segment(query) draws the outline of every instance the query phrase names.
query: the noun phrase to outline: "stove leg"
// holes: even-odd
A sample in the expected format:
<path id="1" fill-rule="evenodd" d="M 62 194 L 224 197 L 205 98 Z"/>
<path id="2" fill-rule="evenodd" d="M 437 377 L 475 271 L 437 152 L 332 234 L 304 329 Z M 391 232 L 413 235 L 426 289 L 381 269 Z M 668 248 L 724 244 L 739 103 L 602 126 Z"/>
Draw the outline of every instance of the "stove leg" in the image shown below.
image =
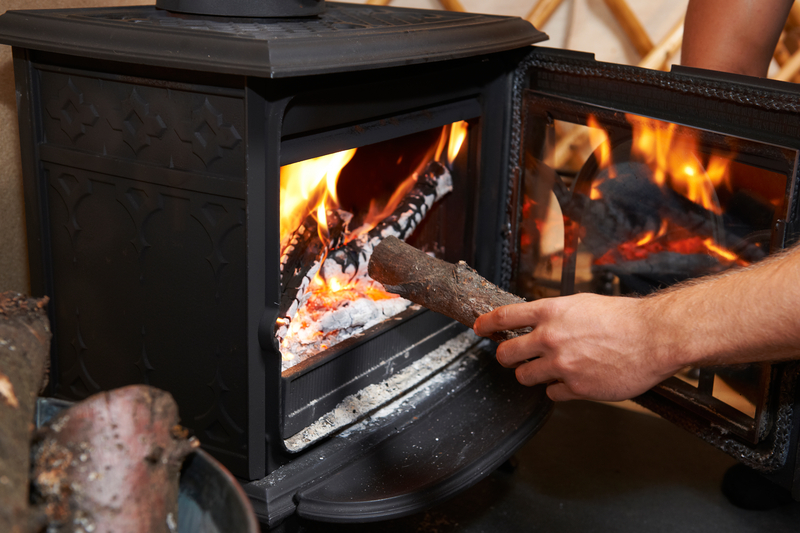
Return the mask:
<path id="1" fill-rule="evenodd" d="M 735 506 L 744 509 L 765 511 L 793 502 L 790 491 L 774 483 L 756 471 L 742 464 L 736 464 L 727 470 L 722 481 L 721 490 L 728 500 Z"/>

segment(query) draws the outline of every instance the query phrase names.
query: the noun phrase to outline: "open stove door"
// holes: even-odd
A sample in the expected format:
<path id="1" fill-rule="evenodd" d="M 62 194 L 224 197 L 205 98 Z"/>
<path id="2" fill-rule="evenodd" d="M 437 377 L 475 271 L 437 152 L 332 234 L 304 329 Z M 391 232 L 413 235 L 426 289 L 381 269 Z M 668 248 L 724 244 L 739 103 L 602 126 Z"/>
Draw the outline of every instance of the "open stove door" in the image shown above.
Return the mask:
<path id="1" fill-rule="evenodd" d="M 514 256 L 516 291 L 529 299 L 584 292 L 618 295 L 644 294 L 684 280 L 753 263 L 796 242 L 800 230 L 796 195 L 800 138 L 796 117 L 800 104 L 800 88 L 793 84 L 680 67 L 664 72 L 598 62 L 589 54 L 536 48 L 521 65 L 514 97 L 521 116 L 511 175 L 519 176 L 512 225 L 518 245 Z M 800 498 L 796 472 L 798 445 L 797 362 L 722 368 L 688 369 L 634 400 L 793 490 L 795 498 Z"/>

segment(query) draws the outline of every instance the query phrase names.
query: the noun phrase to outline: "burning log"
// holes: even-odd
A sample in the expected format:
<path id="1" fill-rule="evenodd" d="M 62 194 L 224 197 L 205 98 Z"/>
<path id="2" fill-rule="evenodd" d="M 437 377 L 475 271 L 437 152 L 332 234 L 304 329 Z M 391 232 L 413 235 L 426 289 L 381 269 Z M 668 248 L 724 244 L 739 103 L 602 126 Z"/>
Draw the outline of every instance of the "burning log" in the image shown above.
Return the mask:
<path id="1" fill-rule="evenodd" d="M 322 276 L 326 279 L 333 278 L 351 280 L 365 276 L 370 258 L 374 248 L 383 240 L 392 236 L 404 241 L 411 235 L 433 205 L 436 202 L 452 190 L 452 178 L 447 168 L 434 160 L 419 177 L 416 184 L 396 208 L 391 216 L 387 217 L 365 235 L 332 252 L 322 266 Z"/>
<path id="2" fill-rule="evenodd" d="M 707 254 L 685 254 L 667 251 L 650 254 L 646 259 L 622 262 L 614 264 L 603 264 L 602 268 L 618 276 L 634 275 L 643 276 L 664 276 L 680 280 L 688 278 L 697 277 L 713 272 L 715 268 L 719 267 L 719 262 L 713 257 Z"/>
<path id="3" fill-rule="evenodd" d="M 340 245 L 345 232 L 345 227 L 353 215 L 341 210 L 327 211 L 326 217 L 328 238 L 330 242 L 328 246 L 323 242 L 317 221 L 313 215 L 308 215 L 299 228 L 293 232 L 282 246 L 281 253 L 281 281 L 282 293 L 279 311 L 279 316 L 286 322 L 290 321 L 301 302 L 301 298 L 319 269 L 328 247 L 336 247 Z"/>
<path id="4" fill-rule="evenodd" d="M 177 532 L 177 505 L 180 470 L 183 460 L 199 443 L 194 439 L 186 439 L 185 431 L 178 424 L 178 409 L 170 394 L 148 386 L 134 385 L 95 395 L 63 412 L 47 425 L 35 449 L 33 479 L 36 494 L 43 502 L 50 524 L 48 531 L 122 531 L 134 533 L 164 532 Z"/>
<path id="5" fill-rule="evenodd" d="M 43 524 L 43 516 L 29 506 L 29 495 L 30 443 L 37 395 L 46 382 L 46 374 L 49 361 L 49 347 L 51 334 L 45 308 L 48 299 L 29 299 L 17 293 L 7 292 L 0 294 L 0 429 L 0 513 L 0 531 L 15 533 L 38 530 Z"/>
<path id="6" fill-rule="evenodd" d="M 482 277 L 463 261 L 453 264 L 434 258 L 393 237 L 388 237 L 376 246 L 369 262 L 369 276 L 382 283 L 387 290 L 472 327 L 477 317 L 498 307 L 526 301 L 521 298 L 502 290 Z M 495 333 L 491 338 L 499 342 L 531 332 L 531 327 Z"/>
<path id="7" fill-rule="evenodd" d="M 595 178 L 600 197 L 593 200 L 581 193 L 570 193 L 558 179 L 554 191 L 565 216 L 579 223 L 585 231 L 581 241 L 594 256 L 599 257 L 623 243 L 640 238 L 645 231 L 656 232 L 665 219 L 684 230 L 690 235 L 712 239 L 721 246 L 730 249 L 736 249 L 742 259 L 749 262 L 755 262 L 765 257 L 766 251 L 725 228 L 723 216 L 716 214 L 667 187 L 660 187 L 653 181 L 653 171 L 647 164 L 633 161 L 624 161 L 614 165 L 616 177 L 610 178 L 607 169 L 600 171 Z"/>

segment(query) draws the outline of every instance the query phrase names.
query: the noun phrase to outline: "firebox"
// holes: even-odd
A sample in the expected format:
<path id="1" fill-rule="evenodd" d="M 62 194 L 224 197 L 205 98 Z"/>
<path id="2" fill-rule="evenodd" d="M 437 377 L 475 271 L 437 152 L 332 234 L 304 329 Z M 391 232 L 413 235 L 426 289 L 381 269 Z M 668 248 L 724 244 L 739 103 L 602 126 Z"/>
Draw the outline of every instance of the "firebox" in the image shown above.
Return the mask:
<path id="1" fill-rule="evenodd" d="M 552 407 L 542 387 L 524 388 L 494 361 L 494 347 L 457 323 L 388 294 L 365 274 L 372 247 L 391 234 L 447 261 L 464 260 L 496 284 L 534 298 L 590 289 L 609 294 L 640 294 L 697 275 L 740 267 L 790 244 L 797 236 L 798 130 L 792 119 L 800 100 L 792 85 L 680 69 L 666 74 L 597 62 L 590 56 L 529 46 L 546 36 L 518 18 L 317 2 L 229 2 L 162 0 L 154 7 L 9 12 L 0 19 L 0 40 L 14 47 L 33 294 L 50 296 L 54 336 L 49 396 L 75 400 L 101 390 L 142 382 L 170 391 L 178 402 L 183 422 L 244 484 L 263 523 L 273 526 L 292 515 L 342 522 L 381 520 L 422 510 L 470 485 L 496 468 L 541 427 Z M 746 462 L 796 488 L 796 366 L 783 363 L 729 371 L 691 368 L 638 400 Z M 731 405 L 717 393 L 724 386 L 741 393 L 743 404 Z M 656 164 L 662 152 L 684 155 L 674 166 Z"/>

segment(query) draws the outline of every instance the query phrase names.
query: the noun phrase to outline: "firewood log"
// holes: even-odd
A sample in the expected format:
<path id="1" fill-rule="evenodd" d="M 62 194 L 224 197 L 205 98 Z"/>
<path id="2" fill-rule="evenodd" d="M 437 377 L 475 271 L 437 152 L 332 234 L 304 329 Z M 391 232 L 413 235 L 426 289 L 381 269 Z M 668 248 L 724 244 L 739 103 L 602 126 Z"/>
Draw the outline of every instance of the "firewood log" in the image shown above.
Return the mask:
<path id="1" fill-rule="evenodd" d="M 17 293 L 8 292 L 0 294 L 0 531 L 15 533 L 38 530 L 43 523 L 44 516 L 29 507 L 29 494 L 30 447 L 37 395 L 46 381 L 51 333 L 45 309 L 47 299 L 29 299 Z"/>
<path id="2" fill-rule="evenodd" d="M 48 532 L 69 532 L 78 531 L 144 533 L 174 533 L 177 529 L 177 505 L 180 470 L 183 460 L 199 443 L 194 439 L 186 439 L 186 432 L 178 424 L 178 407 L 169 393 L 145 385 L 134 385 L 97 394 L 62 412 L 45 427 L 34 449 L 33 484 L 36 496 L 41 500 L 49 519 Z"/>
<path id="3" fill-rule="evenodd" d="M 356 284 L 369 281 L 367 274 L 367 266 L 374 247 L 385 237 L 394 236 L 405 239 L 411 235 L 434 204 L 452 190 L 452 176 L 444 166 L 435 161 L 430 163 L 418 177 L 412 188 L 407 192 L 391 214 L 366 233 L 342 246 L 332 249 L 321 264 L 309 255 L 303 258 L 302 267 L 306 273 L 302 282 L 296 289 L 288 290 L 284 286 L 279 318 L 276 322 L 276 336 L 281 342 L 285 340 L 290 329 L 290 324 L 299 310 L 313 301 L 309 285 L 318 271 L 324 280 L 335 280 L 344 284 Z M 382 313 L 381 309 L 371 305 L 371 312 Z M 300 355 L 293 347 L 287 350 L 294 356 Z M 318 324 L 323 330 L 330 331 L 327 325 Z M 305 331 L 313 331 L 313 325 L 311 329 L 304 327 Z M 329 341 L 317 340 L 324 345 Z M 300 345 L 308 344 L 301 340 Z"/>
<path id="4" fill-rule="evenodd" d="M 454 319 L 471 328 L 477 317 L 501 306 L 524 302 L 524 299 L 502 290 L 482 277 L 463 261 L 453 264 L 432 257 L 393 237 L 388 237 L 375 247 L 369 263 L 369 275 L 384 285 L 386 290 Z M 531 332 L 531 327 L 515 330 L 498 332 L 490 338 L 500 342 Z"/>

